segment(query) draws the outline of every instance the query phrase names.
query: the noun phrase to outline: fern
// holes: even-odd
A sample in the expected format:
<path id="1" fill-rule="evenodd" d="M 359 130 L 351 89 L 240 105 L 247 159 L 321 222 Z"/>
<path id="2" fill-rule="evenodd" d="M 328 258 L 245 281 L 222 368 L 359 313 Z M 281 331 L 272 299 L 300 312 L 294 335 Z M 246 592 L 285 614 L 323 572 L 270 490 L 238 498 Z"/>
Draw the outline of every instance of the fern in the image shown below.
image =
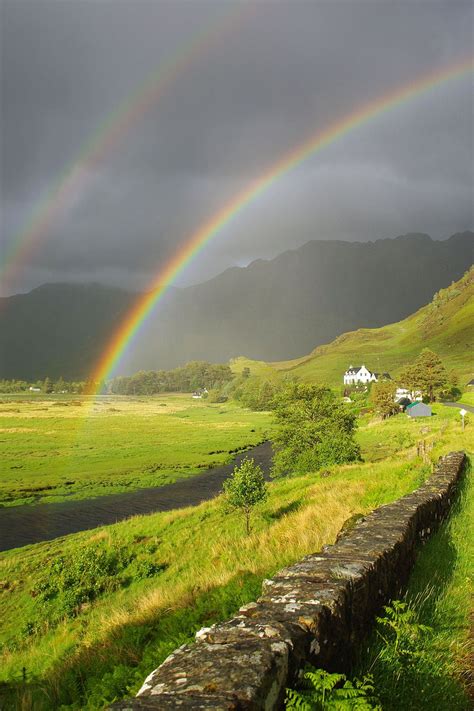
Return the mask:
<path id="1" fill-rule="evenodd" d="M 421 624 L 417 621 L 417 614 L 407 603 L 399 601 L 393 601 L 391 605 L 384 607 L 385 616 L 375 618 L 379 628 L 377 632 L 385 643 L 380 653 L 380 658 L 394 660 L 404 669 L 415 667 L 425 652 L 424 643 L 427 636 L 431 634 L 432 630 L 429 626 Z"/>
<path id="2" fill-rule="evenodd" d="M 364 711 L 382 709 L 376 697 L 375 697 L 372 677 L 366 676 L 361 680 L 356 679 L 352 682 L 346 679 L 345 675 L 336 673 L 332 674 L 320 669 L 305 668 L 298 690 L 287 689 L 286 696 L 286 709 L 302 711 Z"/>

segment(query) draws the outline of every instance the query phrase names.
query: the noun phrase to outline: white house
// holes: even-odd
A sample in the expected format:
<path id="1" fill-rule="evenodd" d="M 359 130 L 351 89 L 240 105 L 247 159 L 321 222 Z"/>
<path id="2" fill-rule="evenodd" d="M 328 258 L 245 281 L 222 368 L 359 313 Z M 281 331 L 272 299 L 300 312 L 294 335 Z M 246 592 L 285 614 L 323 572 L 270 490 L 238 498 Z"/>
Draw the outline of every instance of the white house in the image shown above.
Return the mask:
<path id="1" fill-rule="evenodd" d="M 348 369 L 344 374 L 344 384 L 348 385 L 359 384 L 365 384 L 373 382 L 377 382 L 378 378 L 376 373 L 370 371 L 363 365 L 355 367 L 350 365 Z"/>
<path id="2" fill-rule="evenodd" d="M 410 400 L 411 402 L 416 401 L 422 401 L 422 393 L 418 390 L 414 391 L 404 388 L 398 387 L 395 392 L 394 399 L 396 403 L 406 399 Z"/>

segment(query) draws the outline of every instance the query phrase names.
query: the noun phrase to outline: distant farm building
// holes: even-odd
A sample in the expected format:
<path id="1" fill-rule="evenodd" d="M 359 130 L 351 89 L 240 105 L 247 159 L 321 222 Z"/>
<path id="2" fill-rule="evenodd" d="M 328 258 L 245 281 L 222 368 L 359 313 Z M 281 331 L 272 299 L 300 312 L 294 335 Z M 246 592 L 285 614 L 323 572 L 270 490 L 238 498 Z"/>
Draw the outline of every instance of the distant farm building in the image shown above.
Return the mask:
<path id="1" fill-rule="evenodd" d="M 203 389 L 198 389 L 197 391 L 193 392 L 192 397 L 194 399 L 202 399 L 203 396 L 208 394 L 208 390 L 205 388 Z"/>
<path id="2" fill-rule="evenodd" d="M 41 388 L 37 387 L 30 386 L 29 389 L 29 391 L 34 392 L 41 392 Z"/>
<path id="3" fill-rule="evenodd" d="M 345 385 L 354 385 L 361 384 L 366 385 L 366 384 L 379 381 L 379 379 L 384 380 L 391 380 L 389 373 L 384 373 L 380 374 L 369 370 L 363 365 L 355 367 L 350 365 L 344 374 L 343 379 Z"/>
<path id="4" fill-rule="evenodd" d="M 403 406 L 403 401 L 408 400 L 409 402 L 418 401 L 422 401 L 422 395 L 421 391 L 412 391 L 408 389 L 398 387 L 395 392 L 394 399 L 395 402 Z"/>
<path id="5" fill-rule="evenodd" d="M 409 416 L 414 418 L 419 417 L 432 417 L 432 411 L 431 407 L 426 404 L 422 402 L 414 402 L 406 407 L 405 411 Z"/>
<path id="6" fill-rule="evenodd" d="M 474 378 L 472 379 L 467 383 L 467 387 L 474 387 Z"/>

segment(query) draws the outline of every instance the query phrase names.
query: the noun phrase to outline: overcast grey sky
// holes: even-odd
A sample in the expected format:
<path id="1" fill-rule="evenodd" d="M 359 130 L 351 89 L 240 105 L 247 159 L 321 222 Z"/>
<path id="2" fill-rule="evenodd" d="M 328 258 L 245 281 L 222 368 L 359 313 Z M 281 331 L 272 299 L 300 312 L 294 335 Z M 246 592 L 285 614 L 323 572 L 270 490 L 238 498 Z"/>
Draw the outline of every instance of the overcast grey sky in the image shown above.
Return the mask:
<path id="1" fill-rule="evenodd" d="M 254 7 L 240 14 L 222 42 L 210 46 L 123 136 L 117 146 L 100 161 L 65 210 L 43 235 L 40 248 L 17 273 L 9 291 L 23 291 L 47 281 L 93 281 L 141 289 L 198 225 L 274 161 L 304 139 L 360 105 L 434 69 L 445 67 L 473 53 L 474 4 L 469 0 L 248 0 Z M 217 16 L 238 11 L 236 0 L 1 0 L 1 162 L 2 242 L 8 248 L 34 213 L 35 207 L 80 153 L 101 122 L 201 28 L 209 27 Z M 270 257 L 312 239 L 374 240 L 409 232 L 426 232 L 436 239 L 473 227 L 473 107 L 472 74 L 443 84 L 378 117 L 314 155 L 276 182 L 214 238 L 178 279 L 178 285 L 200 281 L 234 264 L 245 264 L 258 257 Z"/>

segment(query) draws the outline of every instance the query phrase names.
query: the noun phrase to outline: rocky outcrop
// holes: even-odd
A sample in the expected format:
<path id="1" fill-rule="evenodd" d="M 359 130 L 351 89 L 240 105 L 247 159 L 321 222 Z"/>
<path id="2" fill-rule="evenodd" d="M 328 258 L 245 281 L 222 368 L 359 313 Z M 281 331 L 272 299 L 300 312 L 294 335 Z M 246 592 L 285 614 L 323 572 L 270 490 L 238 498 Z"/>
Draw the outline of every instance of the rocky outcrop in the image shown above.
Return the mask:
<path id="1" fill-rule="evenodd" d="M 397 501 L 379 508 L 363 518 L 334 544 L 280 571 L 274 578 L 264 581 L 262 595 L 258 600 L 243 607 L 232 620 L 198 631 L 195 644 L 181 646 L 147 677 L 136 698 L 114 704 L 113 709 L 170 709 L 268 710 L 279 708 L 283 700 L 286 687 L 294 681 L 298 669 L 307 662 L 326 669 L 344 671 L 349 665 L 352 651 L 367 633 L 375 615 L 384 603 L 400 594 L 410 574 L 419 544 L 428 538 L 448 512 L 465 463 L 465 453 L 455 452 L 442 458 L 431 478 L 419 489 Z"/>

